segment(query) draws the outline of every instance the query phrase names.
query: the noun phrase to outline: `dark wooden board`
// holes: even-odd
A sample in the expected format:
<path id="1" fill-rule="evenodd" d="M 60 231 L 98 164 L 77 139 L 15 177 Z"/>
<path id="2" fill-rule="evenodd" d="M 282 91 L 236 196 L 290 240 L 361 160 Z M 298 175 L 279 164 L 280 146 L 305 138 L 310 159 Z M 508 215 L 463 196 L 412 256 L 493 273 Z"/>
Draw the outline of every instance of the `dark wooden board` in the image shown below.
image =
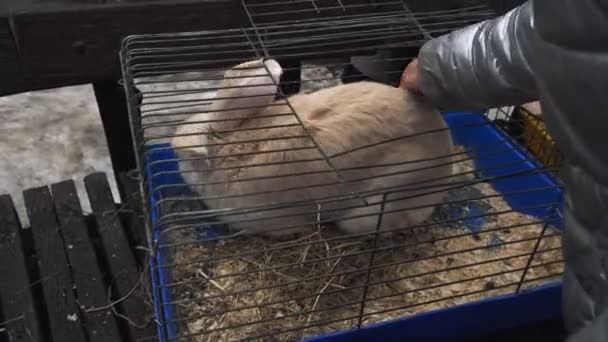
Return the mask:
<path id="1" fill-rule="evenodd" d="M 52 185 L 51 189 L 59 223 L 62 228 L 62 234 L 67 251 L 68 259 L 70 264 L 78 302 L 83 311 L 83 325 L 87 333 L 90 342 L 107 342 L 114 341 L 118 342 L 123 340 L 120 334 L 116 320 L 111 310 L 108 306 L 107 290 L 95 251 L 81 210 L 79 198 L 73 181 L 69 180 Z M 94 308 L 103 308 L 98 310 L 86 312 Z"/>
<path id="2" fill-rule="evenodd" d="M 114 81 L 100 81 L 93 84 L 95 96 L 102 121 L 113 167 L 114 174 L 118 175 L 129 170 L 135 169 L 136 166 L 133 143 L 130 126 L 126 98 L 123 87 Z M 119 187 L 121 199 L 125 196 L 121 187 Z"/>
<path id="3" fill-rule="evenodd" d="M 240 5 L 240 1 L 226 0 L 216 1 L 171 1 L 135 2 L 119 5 L 115 4 L 99 5 L 64 5 L 59 9 L 49 6 L 47 10 L 36 7 L 10 14 L 14 27 L 15 40 L 19 48 L 21 65 L 23 66 L 23 84 L 15 84 L 0 73 L 0 95 L 28 90 L 32 90 L 87 83 L 102 80 L 116 80 L 120 78 L 118 51 L 123 37 L 133 34 L 189 31 L 239 27 L 248 22 Z"/>
<path id="4" fill-rule="evenodd" d="M 119 182 L 122 186 L 124 194 L 122 202 L 126 209 L 125 214 L 128 223 L 127 225 L 132 240 L 136 246 L 147 248 L 148 246 L 144 222 L 145 218 L 142 209 L 141 197 L 139 191 L 139 185 L 138 180 L 130 176 L 128 172 L 120 173 Z M 149 254 L 141 248 L 135 251 L 136 258 L 141 268 L 147 263 Z"/>
<path id="5" fill-rule="evenodd" d="M 20 13 L 59 12 L 87 10 L 110 8 L 116 8 L 138 6 L 146 6 L 171 3 L 178 4 L 198 3 L 206 1 L 213 2 L 219 0 L 4 0 L 0 2 L 0 16 Z"/>
<path id="6" fill-rule="evenodd" d="M 0 17 L 0 79 L 0 94 L 10 92 L 10 89 L 22 87 L 21 80 L 21 69 L 19 63 L 19 59 L 18 52 L 15 45 L 8 18 L 4 18 Z"/>
<path id="7" fill-rule="evenodd" d="M 0 199 L 0 290 L 2 317 L 3 321 L 8 322 L 2 327 L 6 328 L 6 335 L 9 341 L 42 341 L 39 319 L 35 310 L 33 297 L 30 285 L 31 281 L 28 274 L 22 241 L 22 228 L 16 213 L 12 199 L 9 195 L 2 195 Z"/>
<path id="8" fill-rule="evenodd" d="M 49 321 L 54 341 L 68 341 L 81 342 L 85 340 L 85 335 L 80 323 L 81 315 L 76 300 L 63 244 L 60 234 L 60 228 L 58 224 L 50 193 L 48 187 L 42 187 L 24 191 L 25 204 L 32 229 L 35 249 L 37 254 L 40 275 Z"/>
<path id="9" fill-rule="evenodd" d="M 113 286 L 116 298 L 126 298 L 119 303 L 122 313 L 132 322 L 128 325 L 132 340 L 136 341 L 140 339 L 147 338 L 156 334 L 154 329 L 146 314 L 144 295 L 141 291 L 144 287 L 140 283 L 141 278 L 135 258 L 130 248 L 127 236 L 119 217 L 105 173 L 95 173 L 85 177 L 85 184 L 96 220 L 106 255 L 108 266 L 113 277 Z"/>

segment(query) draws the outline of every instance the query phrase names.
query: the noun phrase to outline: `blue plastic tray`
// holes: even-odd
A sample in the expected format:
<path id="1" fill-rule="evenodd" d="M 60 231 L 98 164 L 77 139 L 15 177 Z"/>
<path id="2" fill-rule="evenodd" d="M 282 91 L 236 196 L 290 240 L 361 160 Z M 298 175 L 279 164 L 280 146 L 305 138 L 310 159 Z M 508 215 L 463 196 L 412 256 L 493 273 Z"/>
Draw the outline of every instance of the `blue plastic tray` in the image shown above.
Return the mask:
<path id="1" fill-rule="evenodd" d="M 428 340 L 458 341 L 466 337 L 476 336 L 526 323 L 560 317 L 560 283 L 553 283 L 525 291 L 517 295 L 505 295 L 444 309 L 422 313 L 400 319 L 367 326 L 360 329 L 343 331 L 307 339 L 311 341 L 367 341 L 378 338 L 383 341 Z M 556 186 L 556 182 L 549 174 L 528 172 L 539 165 L 530 159 L 524 149 L 490 123 L 482 112 L 452 112 L 443 114 L 450 127 L 454 141 L 472 152 L 477 167 L 487 177 L 496 177 L 489 182 L 504 198 L 511 207 L 529 215 L 540 218 L 555 217 L 555 211 L 561 209 L 562 193 Z M 176 173 L 157 175 L 161 171 L 178 171 L 177 162 L 164 162 L 177 157 L 168 144 L 148 146 L 146 158 L 146 168 L 151 205 L 169 193 L 151 192 L 154 187 L 170 184 L 183 184 L 181 177 Z M 167 269 L 156 270 L 156 265 L 163 264 L 166 257 L 163 253 L 166 249 L 160 249 L 151 263 L 156 314 L 161 322 L 168 322 L 175 317 L 175 307 L 159 304 L 171 300 L 169 290 L 158 287 L 171 282 L 170 273 Z M 169 322 L 165 331 L 159 328 L 160 341 L 173 340 L 177 337 L 177 327 Z M 481 219 L 470 222 L 473 231 L 484 223 Z M 187 191 L 185 187 L 170 187 L 163 191 Z M 158 214 L 152 209 L 151 220 L 154 228 Z M 556 207 L 547 207 L 550 202 L 561 203 Z M 561 221 L 552 224 L 560 229 Z M 520 172 L 518 177 L 506 177 Z M 163 163 L 152 163 L 163 159 Z M 154 238 L 158 237 L 155 231 Z"/>

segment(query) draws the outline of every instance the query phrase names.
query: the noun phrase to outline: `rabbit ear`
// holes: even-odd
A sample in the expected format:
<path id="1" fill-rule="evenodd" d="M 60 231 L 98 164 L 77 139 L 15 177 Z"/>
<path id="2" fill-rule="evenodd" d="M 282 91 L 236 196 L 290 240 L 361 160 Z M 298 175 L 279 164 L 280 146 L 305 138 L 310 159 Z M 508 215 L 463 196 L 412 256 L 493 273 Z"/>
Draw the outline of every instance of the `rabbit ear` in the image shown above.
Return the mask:
<path id="1" fill-rule="evenodd" d="M 246 88 L 249 86 L 256 86 L 261 87 L 275 85 L 279 83 L 282 72 L 282 68 L 276 60 L 272 59 L 258 59 L 240 64 L 228 70 L 224 74 L 225 78 L 223 83 L 228 86 L 242 86 Z M 275 90 L 272 88 L 271 92 Z"/>
<path id="2" fill-rule="evenodd" d="M 240 64 L 227 71 L 224 76 L 224 79 L 217 93 L 216 99 L 212 104 L 214 110 L 218 119 L 243 118 L 249 117 L 259 112 L 274 101 L 282 73 L 282 69 L 278 62 L 272 59 L 261 60 L 261 59 Z M 240 121 L 227 121 L 214 124 L 214 130 L 219 131 L 236 127 Z"/>

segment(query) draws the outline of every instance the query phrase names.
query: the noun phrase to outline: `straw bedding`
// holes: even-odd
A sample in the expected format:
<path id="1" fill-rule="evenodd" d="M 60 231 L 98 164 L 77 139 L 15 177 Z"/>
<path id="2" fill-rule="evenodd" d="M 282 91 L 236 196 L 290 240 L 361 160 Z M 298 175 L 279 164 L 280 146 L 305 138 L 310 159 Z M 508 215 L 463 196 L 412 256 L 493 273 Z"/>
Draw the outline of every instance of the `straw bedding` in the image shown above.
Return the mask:
<path id="1" fill-rule="evenodd" d="M 237 237 L 214 244 L 194 243 L 172 248 L 175 267 L 171 270 L 174 282 L 180 284 L 173 288 L 181 334 L 192 335 L 194 341 L 228 341 L 256 337 L 262 340 L 287 341 L 386 320 L 515 291 L 528 261 L 532 267 L 526 273 L 523 288 L 558 278 L 563 266 L 561 262 L 561 239 L 556 229 L 549 225 L 531 262 L 530 255 L 544 227 L 536 218 L 516 212 L 487 216 L 479 232 L 473 234 L 466 222 L 455 218 L 467 216 L 465 207 L 456 217 L 446 205 L 437 209 L 426 226 L 386 236 L 349 237 L 340 234 L 330 225 L 318 225 L 314 233 L 288 241 L 276 241 L 259 237 Z M 452 191 L 448 197 L 451 201 L 498 195 L 489 183 L 479 183 L 473 186 Z M 512 210 L 502 197 L 495 196 L 477 202 L 486 214 Z M 473 170 L 472 162 L 461 162 L 460 170 Z M 192 240 L 181 232 L 180 240 Z M 362 309 L 364 319 L 358 321 Z M 198 262 L 211 257 L 210 262 Z M 370 259 L 372 249 L 377 250 Z"/>

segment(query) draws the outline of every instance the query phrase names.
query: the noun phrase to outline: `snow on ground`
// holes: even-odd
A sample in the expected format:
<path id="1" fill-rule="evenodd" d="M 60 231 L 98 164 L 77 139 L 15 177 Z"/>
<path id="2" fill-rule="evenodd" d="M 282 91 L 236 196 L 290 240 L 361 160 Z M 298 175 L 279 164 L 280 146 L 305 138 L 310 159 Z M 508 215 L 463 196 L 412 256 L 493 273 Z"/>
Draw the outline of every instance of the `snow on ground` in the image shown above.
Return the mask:
<path id="1" fill-rule="evenodd" d="M 0 194 L 8 194 L 12 196 L 23 224 L 28 224 L 23 203 L 22 191 L 28 188 L 46 185 L 72 178 L 76 183 L 79 196 L 85 210 L 90 210 L 82 178 L 91 172 L 100 171 L 108 173 L 115 198 L 119 199 L 114 179 L 103 129 L 91 85 L 85 85 L 11 95 L 0 98 Z"/>

